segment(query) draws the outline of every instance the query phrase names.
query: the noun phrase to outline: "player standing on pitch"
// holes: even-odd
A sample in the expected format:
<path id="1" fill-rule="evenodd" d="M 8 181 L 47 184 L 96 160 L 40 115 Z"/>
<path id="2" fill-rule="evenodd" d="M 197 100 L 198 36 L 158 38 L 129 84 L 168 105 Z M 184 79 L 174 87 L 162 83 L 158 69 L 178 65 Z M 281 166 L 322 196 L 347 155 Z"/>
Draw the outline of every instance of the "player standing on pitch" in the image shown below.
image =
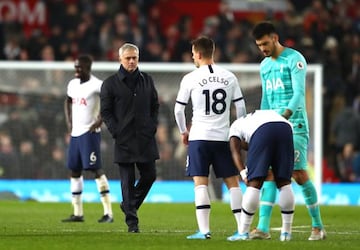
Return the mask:
<path id="1" fill-rule="evenodd" d="M 206 37 L 200 37 L 192 42 L 192 57 L 197 68 L 183 77 L 177 96 L 174 111 L 176 121 L 182 137 L 182 141 L 184 145 L 188 146 L 188 153 L 186 169 L 186 175 L 192 177 L 195 185 L 195 197 L 196 215 L 199 231 L 193 235 L 189 235 L 187 239 L 210 239 L 210 227 L 209 223 L 210 209 L 210 199 L 208 190 L 209 174 L 211 164 L 217 178 L 222 178 L 230 191 L 230 205 L 239 229 L 242 196 L 242 192 L 239 186 L 239 173 L 231 157 L 228 135 L 230 126 L 230 109 L 232 102 L 236 108 L 236 116 L 239 117 L 246 114 L 245 104 L 238 81 L 234 74 L 216 65 L 213 58 L 215 47 L 214 41 Z M 185 111 L 185 107 L 188 103 L 189 99 L 191 99 L 193 109 L 192 124 L 189 132 L 186 124 Z"/>
<path id="2" fill-rule="evenodd" d="M 98 221 L 99 223 L 108 222 L 113 222 L 113 215 L 112 211 L 109 184 L 101 166 L 100 143 L 101 138 L 100 129 L 102 122 L 100 115 L 100 92 L 102 81 L 91 74 L 92 58 L 87 55 L 81 55 L 75 62 L 75 78 L 70 81 L 67 88 L 67 97 L 65 101 L 65 115 L 68 129 L 71 133 L 70 143 L 68 151 L 67 167 L 71 170 L 71 177 L 70 181 L 74 213 L 68 218 L 61 220 L 64 222 L 84 222 L 83 213 L 82 193 L 84 184 L 82 173 L 83 170 L 92 172 L 94 174 L 97 187 L 101 197 L 101 201 L 103 205 L 104 214 Z"/>
<path id="3" fill-rule="evenodd" d="M 261 109 L 271 109 L 276 111 L 290 121 L 293 125 L 294 144 L 295 154 L 295 161 L 293 177 L 296 183 L 300 185 L 308 211 L 312 220 L 312 232 L 308 240 L 320 240 L 325 239 L 326 235 L 321 217 L 317 194 L 313 182 L 311 181 L 307 172 L 307 153 L 309 137 L 309 129 L 305 101 L 305 95 L 306 73 L 307 64 L 305 59 L 302 54 L 295 50 L 281 45 L 279 41 L 279 37 L 273 24 L 269 22 L 261 22 L 254 27 L 253 34 L 256 44 L 265 57 L 261 63 L 260 68 L 260 76 L 262 84 L 262 90 Z M 257 227 L 250 233 L 250 238 L 255 239 L 270 239 L 270 220 L 272 209 L 276 199 L 276 188 L 272 171 L 270 170 L 267 180 L 264 182 L 260 205 L 259 220 Z"/>

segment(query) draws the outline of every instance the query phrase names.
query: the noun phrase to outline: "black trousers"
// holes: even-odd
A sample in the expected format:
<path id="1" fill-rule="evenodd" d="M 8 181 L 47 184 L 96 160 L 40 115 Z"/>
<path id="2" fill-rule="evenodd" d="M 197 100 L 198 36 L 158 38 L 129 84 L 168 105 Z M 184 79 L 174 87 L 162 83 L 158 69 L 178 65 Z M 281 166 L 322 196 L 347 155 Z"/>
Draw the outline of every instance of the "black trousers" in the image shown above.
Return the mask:
<path id="1" fill-rule="evenodd" d="M 137 211 L 143 202 L 150 189 L 152 185 L 156 179 L 156 175 L 155 160 L 150 162 L 142 163 L 118 163 L 120 175 L 120 179 L 123 199 L 122 204 L 122 208 L 125 215 L 125 221 L 128 227 L 138 227 L 138 222 Z M 139 174 L 139 178 L 137 183 L 135 177 L 135 166 L 138 170 Z"/>

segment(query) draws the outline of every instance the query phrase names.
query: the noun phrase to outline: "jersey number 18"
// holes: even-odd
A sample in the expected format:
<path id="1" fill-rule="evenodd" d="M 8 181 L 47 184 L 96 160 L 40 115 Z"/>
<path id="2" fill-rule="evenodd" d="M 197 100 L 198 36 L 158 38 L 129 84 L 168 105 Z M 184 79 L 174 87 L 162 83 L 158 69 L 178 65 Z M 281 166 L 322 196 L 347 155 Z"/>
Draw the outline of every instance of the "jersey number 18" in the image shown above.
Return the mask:
<path id="1" fill-rule="evenodd" d="M 217 89 L 213 91 L 211 97 L 210 94 L 210 90 L 207 89 L 202 92 L 205 96 L 205 113 L 206 115 L 210 115 L 210 111 L 214 112 L 216 114 L 221 114 L 225 112 L 226 108 L 226 104 L 225 100 L 227 95 L 226 94 L 225 90 L 221 89 Z M 210 109 L 211 107 L 211 111 Z"/>

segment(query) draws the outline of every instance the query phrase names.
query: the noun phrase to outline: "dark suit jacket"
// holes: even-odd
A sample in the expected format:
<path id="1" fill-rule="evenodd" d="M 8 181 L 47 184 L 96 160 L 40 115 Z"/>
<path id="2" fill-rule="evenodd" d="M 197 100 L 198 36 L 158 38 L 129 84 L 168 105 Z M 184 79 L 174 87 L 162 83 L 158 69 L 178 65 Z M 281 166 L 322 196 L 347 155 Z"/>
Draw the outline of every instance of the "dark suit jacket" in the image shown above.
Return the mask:
<path id="1" fill-rule="evenodd" d="M 101 101 L 101 115 L 104 122 L 115 140 L 114 162 L 119 163 L 128 163 L 153 161 L 159 158 L 159 154 L 155 136 L 157 128 L 158 114 L 159 108 L 158 95 L 152 77 L 143 72 L 138 72 L 140 74 L 133 90 L 129 88 L 125 81 L 125 76 L 120 70 L 106 79 L 102 86 L 100 95 Z"/>

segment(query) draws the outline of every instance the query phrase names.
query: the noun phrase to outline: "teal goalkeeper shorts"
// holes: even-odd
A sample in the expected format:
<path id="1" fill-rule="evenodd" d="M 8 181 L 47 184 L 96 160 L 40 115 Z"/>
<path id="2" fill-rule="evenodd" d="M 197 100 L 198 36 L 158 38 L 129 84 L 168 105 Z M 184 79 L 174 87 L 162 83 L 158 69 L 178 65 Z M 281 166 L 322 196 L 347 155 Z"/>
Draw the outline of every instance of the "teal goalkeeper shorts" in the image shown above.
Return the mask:
<path id="1" fill-rule="evenodd" d="M 305 134 L 295 134 L 293 135 L 294 143 L 294 150 L 295 154 L 294 159 L 294 170 L 306 170 L 308 165 L 307 158 L 308 142 L 309 140 L 307 135 Z"/>

